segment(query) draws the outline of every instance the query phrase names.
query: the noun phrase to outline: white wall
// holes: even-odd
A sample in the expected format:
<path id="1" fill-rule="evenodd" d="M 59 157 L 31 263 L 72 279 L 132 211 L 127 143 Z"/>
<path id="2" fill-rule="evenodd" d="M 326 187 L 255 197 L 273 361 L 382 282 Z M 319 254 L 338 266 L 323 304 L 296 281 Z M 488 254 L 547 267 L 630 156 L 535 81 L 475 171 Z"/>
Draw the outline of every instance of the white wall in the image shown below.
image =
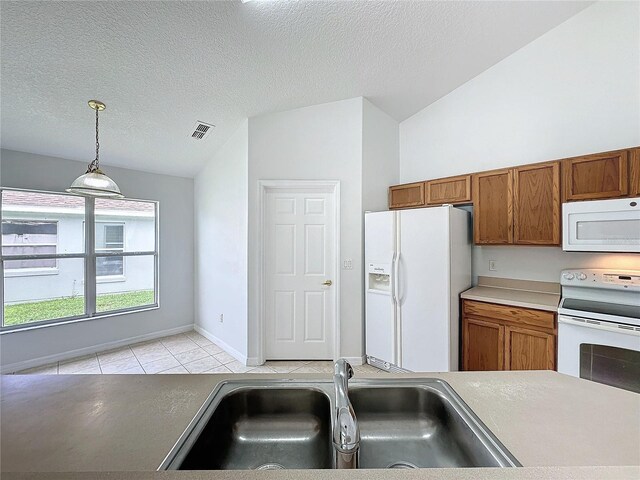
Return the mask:
<path id="1" fill-rule="evenodd" d="M 368 100 L 364 98 L 363 102 L 362 155 L 362 196 L 363 210 L 377 211 L 388 209 L 388 198 L 387 193 L 389 185 L 397 184 L 399 180 L 399 125 L 397 121 L 378 108 Z"/>
<path id="2" fill-rule="evenodd" d="M 639 145 L 640 137 L 640 2 L 600 2 L 591 6 L 449 94 L 400 124 L 400 182 L 407 182 L 548 160 Z M 623 265 L 629 268 L 640 268 L 639 255 L 621 256 L 567 253 L 552 247 L 474 247 L 474 275 L 482 275 L 558 281 L 561 268 Z M 497 260 L 497 272 L 488 272 L 488 259 Z"/>
<path id="3" fill-rule="evenodd" d="M 125 196 L 160 201 L 160 270 L 160 309 L 19 332 L 6 333 L 0 336 L 0 362 L 3 366 L 81 349 L 90 349 L 106 343 L 117 342 L 128 338 L 151 335 L 157 332 L 188 327 L 194 323 L 193 295 L 194 265 L 193 179 L 146 173 L 127 169 L 105 166 L 106 172 L 117 182 Z M 53 191 L 63 191 L 73 179 L 86 170 L 86 164 L 69 160 L 6 150 L 0 150 L 1 186 Z"/>
<path id="4" fill-rule="evenodd" d="M 196 324 L 236 351 L 240 357 L 247 357 L 247 304 L 248 192 L 248 124 L 246 121 L 195 177 L 196 247 Z M 224 314 L 224 322 L 220 322 L 220 314 Z"/>
<path id="5" fill-rule="evenodd" d="M 341 318 L 341 356 L 361 356 L 363 331 L 362 310 L 362 121 L 363 98 L 351 99 L 250 118 L 249 127 L 249 357 L 256 357 L 258 349 L 256 330 L 257 303 L 256 286 L 258 275 L 256 264 L 258 241 L 258 180 L 273 179 L 289 179 L 304 180 L 319 179 L 340 181 L 341 209 L 341 259 L 353 259 L 353 270 L 340 270 Z"/>

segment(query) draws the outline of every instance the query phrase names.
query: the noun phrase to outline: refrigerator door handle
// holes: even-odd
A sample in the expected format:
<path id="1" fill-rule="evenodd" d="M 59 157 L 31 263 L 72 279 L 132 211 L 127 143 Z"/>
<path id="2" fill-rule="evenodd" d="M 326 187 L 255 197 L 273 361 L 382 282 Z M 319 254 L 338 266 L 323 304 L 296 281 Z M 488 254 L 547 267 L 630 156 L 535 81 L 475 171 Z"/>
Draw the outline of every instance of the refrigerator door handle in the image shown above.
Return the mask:
<path id="1" fill-rule="evenodd" d="M 396 262 L 396 271 L 394 272 L 396 277 L 396 300 L 400 306 L 402 305 L 404 298 L 403 285 L 401 281 L 402 273 L 402 263 L 403 261 L 401 253 L 398 252 Z"/>
<path id="2" fill-rule="evenodd" d="M 396 258 L 394 274 L 396 291 L 395 293 L 397 305 L 396 308 L 395 337 L 395 362 L 397 366 L 402 367 L 402 306 L 401 281 L 401 269 L 402 255 L 399 251 Z"/>
<path id="3" fill-rule="evenodd" d="M 391 282 L 390 288 L 391 286 L 391 296 L 393 305 L 395 306 L 397 299 L 396 301 L 395 288 L 395 270 L 396 256 L 395 251 L 392 257 L 391 268 L 390 282 Z"/>

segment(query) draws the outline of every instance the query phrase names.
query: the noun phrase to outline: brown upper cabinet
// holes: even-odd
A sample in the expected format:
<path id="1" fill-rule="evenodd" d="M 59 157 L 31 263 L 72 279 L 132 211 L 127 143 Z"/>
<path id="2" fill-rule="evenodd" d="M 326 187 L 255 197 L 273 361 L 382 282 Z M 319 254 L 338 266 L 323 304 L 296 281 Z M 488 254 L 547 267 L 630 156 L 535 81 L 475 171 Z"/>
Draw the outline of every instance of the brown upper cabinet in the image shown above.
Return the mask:
<path id="1" fill-rule="evenodd" d="M 389 187 L 389 208 L 392 209 L 418 207 L 425 206 L 425 182 L 418 182 L 414 183 L 393 186 Z"/>
<path id="2" fill-rule="evenodd" d="M 389 209 L 424 207 L 446 204 L 474 204 L 474 243 L 492 245 L 561 245 L 561 202 L 640 196 L 640 146 L 627 149 L 588 155 L 548 162 L 406 184 L 389 187 Z"/>
<path id="3" fill-rule="evenodd" d="M 471 175 L 460 175 L 462 176 L 451 177 L 427 181 L 425 189 L 426 191 L 426 204 L 431 206 L 435 205 L 450 204 L 463 204 L 471 202 Z"/>
<path id="4" fill-rule="evenodd" d="M 623 197 L 629 193 L 629 150 L 616 151 L 566 159 L 562 160 L 563 192 L 563 201 L 571 201 L 590 200 Z"/>
<path id="5" fill-rule="evenodd" d="M 560 162 L 547 162 L 508 169 L 485 172 L 474 175 L 473 193 L 474 213 L 474 244 L 560 245 Z"/>
<path id="6" fill-rule="evenodd" d="M 474 230 L 474 244 L 513 244 L 513 195 L 512 191 L 513 185 L 513 169 L 504 169 L 474 174 L 473 179 L 473 196 L 474 212 L 473 216 Z"/>
<path id="7" fill-rule="evenodd" d="M 514 185 L 513 189 L 514 201 L 514 227 L 513 240 L 514 244 L 545 245 L 560 245 L 561 240 L 560 227 L 561 223 L 560 210 L 561 206 L 560 197 L 560 162 L 550 162 L 515 168 L 513 176 Z"/>
<path id="8" fill-rule="evenodd" d="M 629 195 L 635 197 L 640 196 L 640 147 L 630 150 L 630 158 L 629 162 L 630 168 L 630 188 Z"/>

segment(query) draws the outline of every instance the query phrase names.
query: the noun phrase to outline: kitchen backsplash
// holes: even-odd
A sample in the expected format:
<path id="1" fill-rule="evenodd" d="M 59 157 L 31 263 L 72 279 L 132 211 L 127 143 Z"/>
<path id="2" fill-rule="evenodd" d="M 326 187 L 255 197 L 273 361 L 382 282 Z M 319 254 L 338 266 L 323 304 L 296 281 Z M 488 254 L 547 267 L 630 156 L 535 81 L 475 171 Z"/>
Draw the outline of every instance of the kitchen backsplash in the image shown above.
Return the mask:
<path id="1" fill-rule="evenodd" d="M 564 252 L 560 247 L 488 246 L 474 246 L 472 253 L 473 266 L 472 267 L 473 283 L 477 285 L 477 276 L 485 276 L 543 281 L 559 282 L 561 270 L 571 268 L 608 268 L 632 270 L 640 270 L 640 254 L 626 253 L 608 253 Z M 490 270 L 490 260 L 495 262 L 495 270 Z"/>

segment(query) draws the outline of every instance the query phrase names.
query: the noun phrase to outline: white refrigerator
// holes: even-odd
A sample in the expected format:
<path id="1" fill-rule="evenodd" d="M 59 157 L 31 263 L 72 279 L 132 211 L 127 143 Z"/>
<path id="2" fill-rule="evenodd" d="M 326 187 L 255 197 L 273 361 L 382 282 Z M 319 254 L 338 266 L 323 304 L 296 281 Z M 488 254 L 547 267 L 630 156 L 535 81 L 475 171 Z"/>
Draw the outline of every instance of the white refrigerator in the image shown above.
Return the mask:
<path id="1" fill-rule="evenodd" d="M 441 372 L 458 370 L 460 328 L 459 309 L 459 294 L 471 286 L 471 254 L 470 215 L 467 211 L 449 206 L 365 213 L 365 273 L 366 293 L 365 318 L 366 354 L 368 363 L 392 371 Z"/>

